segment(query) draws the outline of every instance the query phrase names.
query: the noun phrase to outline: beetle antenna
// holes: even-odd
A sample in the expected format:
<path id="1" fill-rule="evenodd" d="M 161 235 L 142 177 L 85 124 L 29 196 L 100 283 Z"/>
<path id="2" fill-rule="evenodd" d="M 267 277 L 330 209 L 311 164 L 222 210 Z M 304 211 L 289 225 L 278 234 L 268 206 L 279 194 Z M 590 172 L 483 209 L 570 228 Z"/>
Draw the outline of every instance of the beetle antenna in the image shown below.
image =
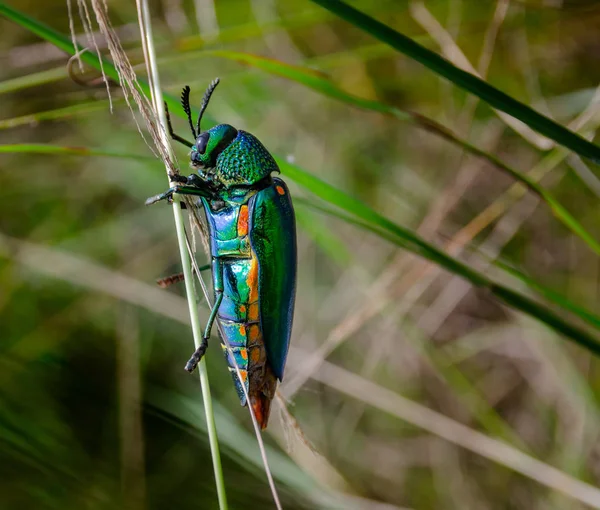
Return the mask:
<path id="1" fill-rule="evenodd" d="M 189 101 L 190 93 L 190 87 L 186 85 L 182 90 L 181 99 L 181 103 L 188 120 L 194 139 L 194 141 L 197 137 L 196 131 L 193 124 L 191 116 L 190 99 Z"/>
<path id="2" fill-rule="evenodd" d="M 201 133 L 200 124 L 201 126 L 201 120 L 204 113 L 207 107 L 212 94 L 220 81 L 217 76 L 210 84 L 207 89 L 203 97 L 199 115 L 197 123 L 196 128 L 199 134 Z"/>

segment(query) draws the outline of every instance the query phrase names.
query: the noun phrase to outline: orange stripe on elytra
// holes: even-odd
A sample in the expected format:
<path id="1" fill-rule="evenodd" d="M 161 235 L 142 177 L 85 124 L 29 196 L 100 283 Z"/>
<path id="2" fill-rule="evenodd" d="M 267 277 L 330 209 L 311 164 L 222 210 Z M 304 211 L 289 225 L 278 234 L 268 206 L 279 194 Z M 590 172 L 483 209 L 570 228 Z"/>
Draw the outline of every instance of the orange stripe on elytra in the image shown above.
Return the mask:
<path id="1" fill-rule="evenodd" d="M 255 303 L 258 299 L 258 261 L 255 254 L 253 252 L 252 257 L 250 263 L 250 267 L 246 278 L 246 282 L 248 286 L 249 290 L 249 303 Z"/>
<path id="2" fill-rule="evenodd" d="M 248 235 L 248 205 L 241 205 L 238 217 L 237 229 L 237 233 L 240 237 Z"/>

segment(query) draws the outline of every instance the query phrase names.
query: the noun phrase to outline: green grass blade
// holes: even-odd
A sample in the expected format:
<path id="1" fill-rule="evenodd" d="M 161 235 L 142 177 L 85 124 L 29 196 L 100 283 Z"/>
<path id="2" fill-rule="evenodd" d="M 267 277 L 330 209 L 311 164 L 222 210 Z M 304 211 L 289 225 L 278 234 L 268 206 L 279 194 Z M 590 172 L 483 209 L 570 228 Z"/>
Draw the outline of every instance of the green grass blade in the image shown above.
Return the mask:
<path id="1" fill-rule="evenodd" d="M 510 306 L 534 317 L 596 354 L 600 355 L 600 341 L 586 331 L 567 322 L 550 309 L 523 295 L 490 279 L 428 243 L 409 230 L 392 222 L 358 200 L 280 158 L 276 159 L 283 173 L 327 202 L 338 207 L 373 227 L 387 233 L 387 238 L 394 239 L 397 244 L 439 265 L 447 270 L 464 278 L 476 286 L 486 288 L 499 299 Z M 0 13 L 21 24 L 51 42 L 60 43 L 59 47 L 70 53 L 74 51 L 70 41 L 67 37 L 8 7 L 4 4 L 0 4 Z M 183 117 L 183 113 L 179 107 L 179 102 L 175 97 L 164 94 L 164 98 L 175 113 Z M 98 69 L 100 65 L 98 58 L 89 52 L 82 54 L 86 59 L 86 63 Z M 114 67 L 108 62 L 102 62 L 109 78 L 116 74 Z M 147 82 L 139 79 L 140 88 L 150 96 Z"/>
<path id="2" fill-rule="evenodd" d="M 288 457 L 278 449 L 270 445 L 266 445 L 267 452 L 273 466 L 273 473 L 276 479 L 295 490 L 298 494 L 308 499 L 312 508 L 335 509 L 344 508 L 358 510 L 359 505 L 350 503 L 343 495 L 331 492 L 317 482 L 314 474 L 305 472 Z M 214 404 L 219 433 L 228 449 L 225 453 L 235 462 L 247 470 L 261 470 L 260 454 L 251 434 L 239 424 L 235 417 L 222 405 L 216 400 Z M 156 386 L 151 386 L 148 390 L 148 402 L 153 406 L 177 418 L 176 425 L 181 426 L 184 432 L 189 434 L 204 433 L 206 429 L 206 425 L 201 414 L 198 410 L 195 401 L 179 393 Z"/>
<path id="3" fill-rule="evenodd" d="M 163 146 L 159 150 L 164 163 L 167 176 L 170 183 L 170 174 L 173 169 L 174 153 L 167 134 L 167 118 L 156 58 L 156 53 L 148 0 L 137 0 L 139 28 L 146 66 L 151 87 L 151 97 L 154 120 L 162 128 L 158 135 L 152 134 L 158 144 Z M 199 298 L 196 289 L 192 267 L 193 253 L 188 252 L 188 240 L 185 228 L 185 221 L 181 206 L 181 197 L 177 197 L 172 202 L 179 252 L 181 261 L 192 332 L 196 350 L 205 339 L 198 311 Z M 228 510 L 227 494 L 223 472 L 221 457 L 207 367 L 206 358 L 201 358 L 197 364 L 197 370 L 201 387 L 202 401 L 205 415 L 215 483 L 220 510 Z M 134 73 L 126 56 L 123 54 L 129 72 Z M 111 49 L 111 54 L 116 61 L 119 55 Z M 151 131 L 150 121 L 146 120 L 148 130 Z M 104 35 L 108 38 L 112 34 L 108 30 Z M 140 101 L 136 98 L 136 102 L 142 110 Z M 121 78 L 119 83 L 123 84 L 126 79 Z M 277 503 L 277 494 L 273 493 Z M 202 280 L 197 269 L 197 276 Z M 208 303 L 208 295 L 204 292 Z M 123 91 L 128 90 L 123 85 Z"/>
<path id="4" fill-rule="evenodd" d="M 439 265 L 447 270 L 464 278 L 477 287 L 485 288 L 504 303 L 536 318 L 595 354 L 600 355 L 600 340 L 583 329 L 571 324 L 549 308 L 522 294 L 494 281 L 463 263 L 453 258 L 407 229 L 394 223 L 361 202 L 301 169 L 278 158 L 277 162 L 281 169 L 282 173 L 330 204 L 334 205 L 360 220 L 376 233 L 380 230 L 387 232 L 386 238 L 407 249 Z M 543 293 L 547 298 L 551 299 L 551 293 Z"/>
<path id="5" fill-rule="evenodd" d="M 353 25 L 363 30 L 432 70 L 458 86 L 477 96 L 490 105 L 522 121 L 533 129 L 575 152 L 600 164 L 600 147 L 592 143 L 561 125 L 542 115 L 530 107 L 518 101 L 473 75 L 458 68 L 439 55 L 420 45 L 408 37 L 354 8 L 340 0 L 312 0 Z"/>
<path id="6" fill-rule="evenodd" d="M 350 264 L 352 260 L 352 253 L 344 242 L 339 238 L 337 234 L 321 222 L 316 220 L 315 215 L 305 207 L 306 200 L 301 197 L 295 197 L 294 202 L 295 216 L 297 225 L 301 228 L 330 259 L 334 261 L 342 267 L 347 268 Z"/>
<path id="7" fill-rule="evenodd" d="M 61 67 L 47 70 L 7 80 L 0 82 L 0 94 L 5 94 L 11 92 L 22 90 L 24 88 L 32 87 L 50 83 L 69 77 L 65 67 Z"/>
<path id="8" fill-rule="evenodd" d="M 592 326 L 600 330 L 600 317 L 589 310 L 569 300 L 559 293 L 548 288 L 542 285 L 511 266 L 497 259 L 488 261 L 497 266 L 507 273 L 516 278 L 545 298 L 549 302 L 571 313 Z M 392 234 L 391 231 L 376 227 L 371 223 L 329 207 L 321 205 L 314 201 L 296 198 L 294 202 L 299 202 L 306 206 L 329 215 L 334 216 L 346 222 L 357 226 L 362 229 L 372 232 L 388 241 L 423 257 L 428 259 L 426 250 L 420 249 L 420 250 L 406 242 L 403 238 Z"/>
<path id="9" fill-rule="evenodd" d="M 155 160 L 153 156 L 142 155 L 122 152 L 93 149 L 85 147 L 79 147 L 57 146 L 45 144 L 8 144 L 4 145 L 0 145 L 0 154 L 5 153 L 19 153 L 56 154 L 86 156 L 93 156 L 110 157 L 126 159 L 143 160 Z"/>
<path id="10" fill-rule="evenodd" d="M 570 311 L 589 324 L 600 330 L 600 317 L 574 303 L 559 293 L 541 285 L 531 278 L 508 264 L 500 260 L 494 260 L 492 263 L 506 272 L 518 279 L 530 288 L 546 298 L 547 300 L 557 304 L 566 310 Z"/>
<path id="11" fill-rule="evenodd" d="M 325 74 L 313 69 L 285 63 L 277 60 L 248 53 L 226 50 L 207 50 L 197 53 L 198 56 L 211 56 L 224 58 L 242 63 L 285 78 L 301 84 L 325 95 L 354 106 L 390 115 L 406 121 L 413 120 L 411 114 L 381 102 L 367 99 L 347 93 L 330 81 Z"/>
<path id="12" fill-rule="evenodd" d="M 79 115 L 101 111 L 106 109 L 107 101 L 96 101 L 72 105 L 61 108 L 5 119 L 0 119 L 0 130 L 5 129 L 9 129 L 25 125 L 32 125 L 44 120 L 55 120 L 64 119 Z M 118 104 L 123 101 L 117 97 L 112 104 Z"/>
<path id="13" fill-rule="evenodd" d="M 401 120 L 410 122 L 427 131 L 435 134 L 460 147 L 466 151 L 490 163 L 497 168 L 505 172 L 539 196 L 551 209 L 556 218 L 581 239 L 598 255 L 600 255 L 600 245 L 590 233 L 553 196 L 550 192 L 530 178 L 493 156 L 457 136 L 451 130 L 435 121 L 422 115 L 403 111 L 395 107 L 373 100 L 361 98 L 348 93 L 336 86 L 325 76 L 317 71 L 284 63 L 279 61 L 247 53 L 224 50 L 208 50 L 205 54 L 234 60 L 260 69 L 304 85 L 318 92 L 353 106 L 393 116 Z"/>

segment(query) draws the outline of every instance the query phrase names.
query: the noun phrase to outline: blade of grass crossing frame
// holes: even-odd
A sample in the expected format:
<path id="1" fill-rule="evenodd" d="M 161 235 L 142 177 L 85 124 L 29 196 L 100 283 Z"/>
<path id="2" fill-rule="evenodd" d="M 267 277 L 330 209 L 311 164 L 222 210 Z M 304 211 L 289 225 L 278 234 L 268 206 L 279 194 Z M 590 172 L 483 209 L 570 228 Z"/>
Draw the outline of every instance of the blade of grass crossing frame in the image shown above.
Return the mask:
<path id="1" fill-rule="evenodd" d="M 518 270 L 499 260 L 495 259 L 488 261 L 497 266 L 507 273 L 518 279 L 552 303 L 572 313 L 595 328 L 600 330 L 600 316 L 597 315 L 564 297 L 559 293 L 541 285 Z M 339 211 L 302 198 L 296 198 L 295 203 L 306 206 L 329 215 L 334 216 L 344 221 L 376 234 L 394 244 L 395 244 L 427 259 L 427 252 L 424 250 L 419 250 L 413 248 L 401 238 L 386 230 L 376 227 L 372 224 Z"/>
<path id="2" fill-rule="evenodd" d="M 473 94 L 492 106 L 522 121 L 533 129 L 575 152 L 600 164 L 600 147 L 592 143 L 561 125 L 548 118 L 477 77 L 458 68 L 442 57 L 417 43 L 408 37 L 398 32 L 340 0 L 311 0 L 315 3 L 336 14 L 341 18 L 424 65 L 433 71 L 456 85 Z"/>
<path id="3" fill-rule="evenodd" d="M 5 145 L 0 145 L 0 154 L 5 153 L 23 153 L 52 154 L 84 156 L 95 156 L 128 159 L 132 159 L 137 161 L 142 160 L 155 160 L 156 158 L 152 156 L 121 152 L 93 149 L 85 147 L 78 147 L 58 146 L 46 144 L 7 144 Z"/>
<path id="4" fill-rule="evenodd" d="M 394 223 L 356 199 L 286 161 L 276 158 L 278 164 L 284 174 L 325 201 L 336 206 L 373 227 L 375 232 L 382 230 L 391 235 L 385 237 L 397 244 L 439 265 L 449 271 L 462 277 L 478 287 L 485 288 L 492 294 L 509 306 L 533 316 L 545 323 L 560 333 L 570 338 L 576 343 L 600 356 L 600 340 L 585 330 L 568 322 L 551 309 L 522 294 L 494 281 L 425 241 L 409 230 Z M 552 300 L 552 293 L 548 292 L 543 295 Z"/>
<path id="5" fill-rule="evenodd" d="M 596 328 L 600 329 L 600 317 L 585 309 L 577 305 L 559 293 L 541 285 L 531 278 L 501 260 L 495 259 L 492 263 L 506 272 L 518 279 L 529 287 L 537 292 L 548 300 L 558 304 L 563 308 L 575 314 L 583 320 Z"/>
<path id="6" fill-rule="evenodd" d="M 208 50 L 204 54 L 234 60 L 286 78 L 306 86 L 318 92 L 353 106 L 393 116 L 404 121 L 408 121 L 457 145 L 466 151 L 484 160 L 508 174 L 517 181 L 523 184 L 532 192 L 536 194 L 549 206 L 556 218 L 577 236 L 581 238 L 596 254 L 600 256 L 600 244 L 566 209 L 551 193 L 532 179 L 493 156 L 457 136 L 449 129 L 433 120 L 422 115 L 403 111 L 397 108 L 377 101 L 361 98 L 348 93 L 340 89 L 324 76 L 316 71 L 283 63 L 276 60 L 245 53 L 222 50 Z"/>

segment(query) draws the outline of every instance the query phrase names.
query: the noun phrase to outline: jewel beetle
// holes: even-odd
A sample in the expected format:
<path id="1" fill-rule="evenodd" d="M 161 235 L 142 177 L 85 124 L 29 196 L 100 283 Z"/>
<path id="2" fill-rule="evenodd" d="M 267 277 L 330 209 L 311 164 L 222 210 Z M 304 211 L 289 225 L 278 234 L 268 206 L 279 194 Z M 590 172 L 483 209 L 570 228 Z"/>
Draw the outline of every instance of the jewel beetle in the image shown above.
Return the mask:
<path id="1" fill-rule="evenodd" d="M 203 98 L 196 126 L 192 122 L 189 86 L 183 89 L 181 99 L 195 142 L 191 143 L 175 133 L 167 109 L 167 121 L 170 137 L 190 148 L 191 166 L 198 172 L 189 176 L 171 175 L 172 187 L 165 192 L 148 199 L 147 204 L 171 199 L 174 193 L 198 196 L 197 206 L 204 210 L 208 226 L 214 301 L 201 344 L 186 365 L 186 370 L 192 372 L 206 351 L 213 323 L 217 320 L 231 350 L 221 343 L 242 406 L 247 404 L 242 382 L 261 428 L 266 427 L 278 380 L 282 381 L 291 335 L 295 297 L 297 265 L 296 231 L 294 211 L 289 191 L 284 181 L 273 174 L 280 172 L 273 157 L 254 135 L 227 124 L 221 124 L 201 132 L 201 120 L 219 80 L 215 79 L 208 87 Z M 236 373 L 233 356 L 240 371 L 242 383 Z"/>

